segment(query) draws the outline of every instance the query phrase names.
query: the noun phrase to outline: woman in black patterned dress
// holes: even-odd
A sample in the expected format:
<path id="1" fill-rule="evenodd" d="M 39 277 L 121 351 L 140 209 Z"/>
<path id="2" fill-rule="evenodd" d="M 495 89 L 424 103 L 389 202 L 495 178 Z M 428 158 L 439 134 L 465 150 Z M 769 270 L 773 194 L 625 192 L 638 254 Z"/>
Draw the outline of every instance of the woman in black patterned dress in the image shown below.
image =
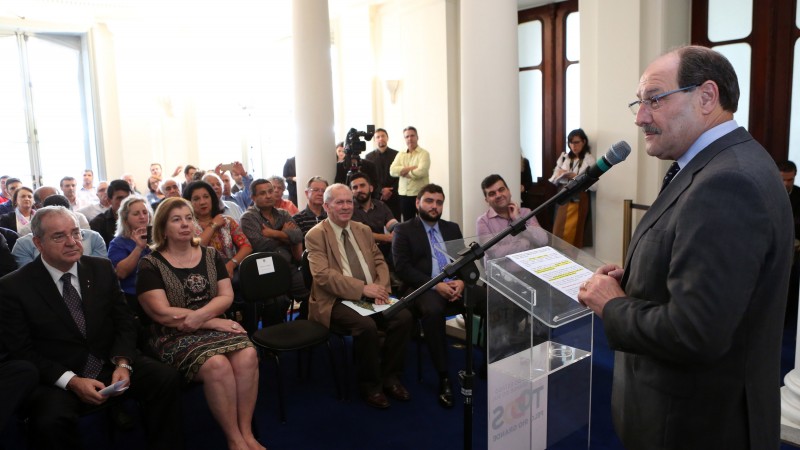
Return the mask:
<path id="1" fill-rule="evenodd" d="M 264 449 L 253 436 L 251 424 L 258 388 L 258 364 L 256 352 L 245 331 L 238 323 L 222 316 L 233 300 L 233 291 L 224 262 L 213 248 L 200 247 L 195 238 L 194 216 L 190 203 L 181 198 L 168 198 L 159 205 L 154 218 L 153 231 L 154 252 L 141 260 L 137 282 L 138 299 L 144 310 L 153 321 L 149 343 L 163 361 L 177 368 L 187 380 L 202 382 L 209 408 L 227 437 L 229 449 Z"/>

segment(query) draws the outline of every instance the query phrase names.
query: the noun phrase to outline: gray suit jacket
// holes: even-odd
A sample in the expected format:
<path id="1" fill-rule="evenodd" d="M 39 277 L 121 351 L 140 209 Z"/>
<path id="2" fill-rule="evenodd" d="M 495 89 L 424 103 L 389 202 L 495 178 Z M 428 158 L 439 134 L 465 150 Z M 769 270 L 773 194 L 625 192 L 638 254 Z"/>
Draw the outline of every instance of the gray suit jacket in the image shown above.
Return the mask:
<path id="1" fill-rule="evenodd" d="M 655 201 L 636 229 L 627 255 L 622 286 L 628 296 L 611 300 L 603 310 L 605 331 L 610 345 L 616 352 L 612 404 L 615 427 L 627 449 L 779 448 L 779 391 L 780 345 L 793 242 L 791 209 L 773 159 L 742 127 L 713 142 L 693 159 Z"/>

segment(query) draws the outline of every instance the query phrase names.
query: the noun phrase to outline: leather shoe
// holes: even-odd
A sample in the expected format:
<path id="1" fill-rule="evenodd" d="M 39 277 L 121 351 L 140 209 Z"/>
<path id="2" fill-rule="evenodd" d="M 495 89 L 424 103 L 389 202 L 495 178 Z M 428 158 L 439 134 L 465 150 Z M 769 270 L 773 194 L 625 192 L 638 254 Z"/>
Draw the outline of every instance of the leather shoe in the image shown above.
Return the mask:
<path id="1" fill-rule="evenodd" d="M 402 401 L 406 401 L 410 400 L 410 394 L 402 384 L 398 383 L 393 385 L 384 387 L 384 392 L 394 399 Z"/>
<path id="2" fill-rule="evenodd" d="M 365 400 L 368 405 L 380 409 L 385 409 L 391 405 L 385 395 L 381 392 L 377 392 L 372 394 L 365 396 Z"/>
<path id="3" fill-rule="evenodd" d="M 452 408 L 454 404 L 451 383 L 449 379 L 445 377 L 440 380 L 440 383 L 438 399 L 440 405 L 446 408 Z"/>

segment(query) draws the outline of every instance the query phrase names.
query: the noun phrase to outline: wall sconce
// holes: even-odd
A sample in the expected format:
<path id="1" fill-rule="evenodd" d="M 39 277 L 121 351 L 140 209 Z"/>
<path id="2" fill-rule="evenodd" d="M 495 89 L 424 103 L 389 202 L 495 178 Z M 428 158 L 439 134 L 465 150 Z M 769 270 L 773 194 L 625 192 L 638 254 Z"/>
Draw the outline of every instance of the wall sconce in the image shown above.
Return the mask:
<path id="1" fill-rule="evenodd" d="M 395 104 L 397 91 L 400 85 L 400 80 L 385 80 L 386 89 L 388 90 L 391 96 L 391 100 L 392 104 Z"/>

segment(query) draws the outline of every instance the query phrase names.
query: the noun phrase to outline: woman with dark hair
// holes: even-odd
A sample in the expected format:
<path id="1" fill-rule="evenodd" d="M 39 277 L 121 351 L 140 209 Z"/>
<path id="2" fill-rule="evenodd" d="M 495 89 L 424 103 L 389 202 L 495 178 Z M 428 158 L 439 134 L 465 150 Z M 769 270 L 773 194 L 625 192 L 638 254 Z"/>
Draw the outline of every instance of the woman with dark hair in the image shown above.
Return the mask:
<path id="1" fill-rule="evenodd" d="M 592 245 L 591 206 L 591 198 L 589 192 L 582 192 L 557 208 L 553 234 L 574 246 L 580 248 Z M 554 169 L 553 174 L 549 181 L 558 186 L 565 184 L 577 176 L 582 174 L 597 161 L 590 152 L 590 147 L 588 143 L 588 138 L 583 130 L 579 128 L 571 131 L 567 137 L 568 150 L 561 154 Z M 597 188 L 597 184 L 588 189 L 594 192 Z"/>
<path id="2" fill-rule="evenodd" d="M 203 181 L 196 181 L 189 184 L 183 191 L 183 198 L 191 202 L 194 212 L 197 225 L 196 232 L 200 239 L 200 244 L 206 246 L 213 247 L 223 259 L 229 277 L 234 278 L 235 270 L 243 259 L 252 252 L 252 246 L 236 221 L 232 217 L 221 214 L 219 198 L 211 185 Z"/>
<path id="3" fill-rule="evenodd" d="M 33 208 L 34 203 L 33 198 L 33 190 L 27 187 L 21 186 L 14 191 L 12 197 L 12 202 L 14 210 L 4 215 L 0 216 L 0 227 L 6 228 L 14 231 L 20 233 L 20 236 L 30 233 L 30 228 L 29 223 L 35 211 Z"/>
<path id="4" fill-rule="evenodd" d="M 186 199 L 173 197 L 163 200 L 155 214 L 152 233 L 153 252 L 141 260 L 137 281 L 138 301 L 151 320 L 149 344 L 161 360 L 173 366 L 189 381 L 197 381 L 202 383 L 209 408 L 225 434 L 230 449 L 265 449 L 255 438 L 251 426 L 258 390 L 258 362 L 256 352 L 245 331 L 238 323 L 223 316 L 233 300 L 233 290 L 222 259 L 213 248 L 200 246 L 194 232 L 195 220 L 191 205 Z"/>

